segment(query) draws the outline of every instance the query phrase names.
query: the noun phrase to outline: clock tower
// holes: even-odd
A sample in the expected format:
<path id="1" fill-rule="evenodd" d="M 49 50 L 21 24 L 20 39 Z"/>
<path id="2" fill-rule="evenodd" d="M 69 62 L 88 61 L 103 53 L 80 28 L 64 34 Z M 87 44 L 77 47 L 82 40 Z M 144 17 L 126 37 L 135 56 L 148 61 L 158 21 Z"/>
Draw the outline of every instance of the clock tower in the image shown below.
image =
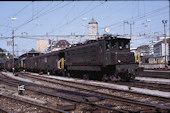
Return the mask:
<path id="1" fill-rule="evenodd" d="M 89 40 L 96 40 L 98 37 L 98 24 L 92 17 L 92 19 L 89 23 L 89 35 L 88 33 L 89 37 L 88 35 Z"/>

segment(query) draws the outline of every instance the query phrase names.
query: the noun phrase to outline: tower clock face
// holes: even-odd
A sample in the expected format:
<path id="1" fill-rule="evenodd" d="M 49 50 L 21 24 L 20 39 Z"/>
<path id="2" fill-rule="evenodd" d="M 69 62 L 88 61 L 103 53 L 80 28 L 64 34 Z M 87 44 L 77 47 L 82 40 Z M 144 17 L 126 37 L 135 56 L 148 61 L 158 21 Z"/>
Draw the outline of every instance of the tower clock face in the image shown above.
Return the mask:
<path id="1" fill-rule="evenodd" d="M 107 26 L 105 29 L 105 32 L 109 33 L 110 31 L 110 30 Z"/>

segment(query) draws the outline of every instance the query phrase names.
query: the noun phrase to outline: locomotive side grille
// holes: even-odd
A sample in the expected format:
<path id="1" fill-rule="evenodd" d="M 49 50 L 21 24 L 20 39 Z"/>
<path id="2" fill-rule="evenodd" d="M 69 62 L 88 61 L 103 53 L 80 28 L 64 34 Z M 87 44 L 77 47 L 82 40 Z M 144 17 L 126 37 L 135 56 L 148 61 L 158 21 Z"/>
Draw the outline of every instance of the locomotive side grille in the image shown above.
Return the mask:
<path id="1" fill-rule="evenodd" d="M 118 63 L 122 64 L 135 63 L 134 54 L 131 52 L 120 52 L 122 53 L 117 52 L 117 54 L 115 51 L 114 54 L 113 52 L 111 56 L 112 60 L 112 63 L 117 64 L 119 59 L 120 62 Z"/>
<path id="2" fill-rule="evenodd" d="M 111 55 L 111 63 L 116 64 L 117 60 L 116 55 L 117 54 L 113 53 Z"/>

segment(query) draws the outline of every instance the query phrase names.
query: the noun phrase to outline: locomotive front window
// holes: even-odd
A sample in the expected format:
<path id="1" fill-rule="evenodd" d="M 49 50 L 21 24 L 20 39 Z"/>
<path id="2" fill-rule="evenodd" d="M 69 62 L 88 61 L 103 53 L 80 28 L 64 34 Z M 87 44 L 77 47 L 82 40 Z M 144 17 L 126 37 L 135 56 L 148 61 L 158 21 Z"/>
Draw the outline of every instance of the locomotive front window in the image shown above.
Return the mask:
<path id="1" fill-rule="evenodd" d="M 119 48 L 120 46 L 123 47 L 124 47 L 124 43 L 125 42 L 121 41 L 117 43 L 119 44 Z"/>
<path id="2" fill-rule="evenodd" d="M 111 43 L 112 48 L 116 48 L 116 43 L 117 42 L 113 41 Z"/>
<path id="3" fill-rule="evenodd" d="M 110 48 L 110 43 L 106 43 L 106 50 L 109 50 Z"/>

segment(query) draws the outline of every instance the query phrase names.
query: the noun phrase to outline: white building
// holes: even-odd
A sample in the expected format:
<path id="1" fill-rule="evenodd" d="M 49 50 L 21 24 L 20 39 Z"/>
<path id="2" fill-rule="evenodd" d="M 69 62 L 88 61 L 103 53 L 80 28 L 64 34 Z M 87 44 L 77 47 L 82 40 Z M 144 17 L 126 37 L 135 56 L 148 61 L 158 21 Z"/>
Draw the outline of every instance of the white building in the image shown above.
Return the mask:
<path id="1" fill-rule="evenodd" d="M 92 19 L 89 23 L 89 35 L 88 33 L 89 37 L 88 36 L 89 40 L 96 40 L 98 37 L 98 24 L 92 17 Z"/>
<path id="2" fill-rule="evenodd" d="M 154 56 L 165 56 L 165 45 L 164 40 L 162 41 L 160 41 L 154 44 Z M 168 57 L 169 53 L 169 45 L 168 40 L 167 38 L 166 50 L 166 54 Z M 170 39 L 170 38 L 169 37 L 169 39 Z"/>
<path id="3" fill-rule="evenodd" d="M 154 44 L 154 56 L 157 57 L 161 57 L 162 59 L 161 63 L 162 62 L 164 62 L 165 58 L 165 43 L 163 39 L 162 41 L 160 41 Z M 170 52 L 170 48 L 169 41 L 170 43 L 170 38 L 167 38 L 166 49 L 166 57 L 167 55 L 166 59 L 167 63 L 169 60 Z"/>
<path id="4" fill-rule="evenodd" d="M 152 37 L 152 40 L 149 41 L 149 46 L 150 50 L 149 55 L 154 55 L 154 44 L 156 44 L 156 43 L 161 41 L 165 38 L 163 37 Z"/>
<path id="5" fill-rule="evenodd" d="M 50 46 L 50 39 L 38 39 L 36 42 L 36 47 L 38 52 L 45 52 L 48 47 Z"/>

